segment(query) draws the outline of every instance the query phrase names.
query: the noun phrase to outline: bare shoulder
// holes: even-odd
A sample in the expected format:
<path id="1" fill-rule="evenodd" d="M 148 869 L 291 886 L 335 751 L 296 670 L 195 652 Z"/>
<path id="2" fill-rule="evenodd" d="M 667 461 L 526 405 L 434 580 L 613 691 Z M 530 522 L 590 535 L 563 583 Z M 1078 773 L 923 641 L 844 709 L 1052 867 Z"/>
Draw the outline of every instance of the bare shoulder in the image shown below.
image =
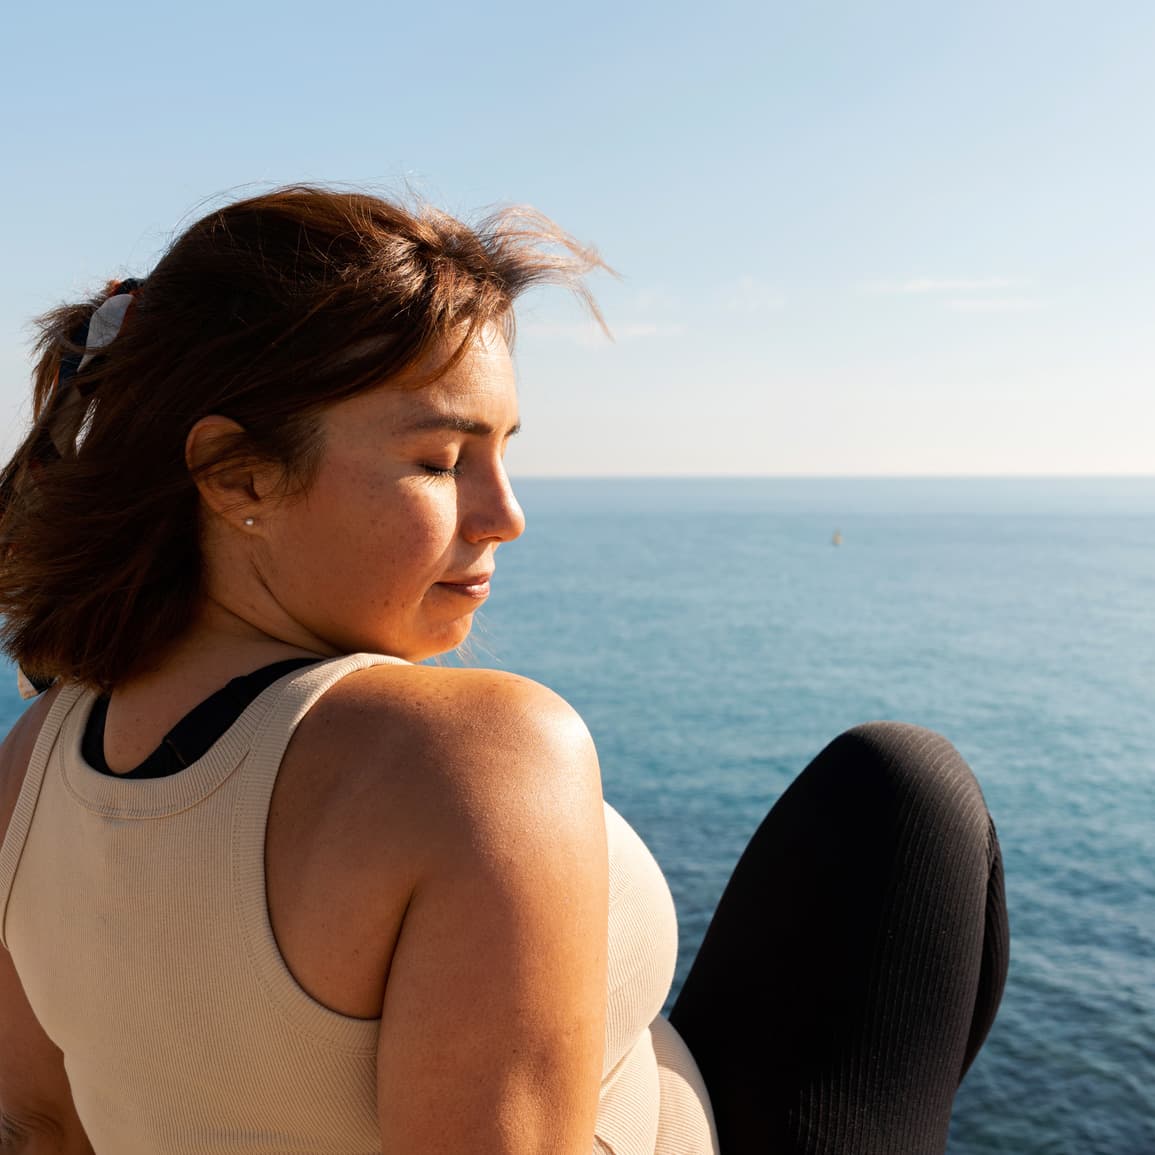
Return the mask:
<path id="1" fill-rule="evenodd" d="M 377 703 L 388 701 L 410 707 L 416 716 L 427 716 L 447 706 L 453 715 L 476 708 L 484 710 L 494 707 L 542 711 L 577 717 L 576 713 L 562 697 L 546 686 L 518 674 L 487 668 L 462 668 L 407 664 L 372 666 L 345 677 L 338 685 L 349 699 L 360 698 Z"/>
<path id="2" fill-rule="evenodd" d="M 579 714 L 558 694 L 537 682 L 504 671 L 413 666 L 377 666 L 343 678 L 318 704 L 324 724 L 368 744 L 385 743 L 393 752 L 403 748 L 407 757 L 417 757 L 427 767 L 433 761 L 452 771 L 453 765 L 536 754 L 546 750 L 555 755 L 571 754 L 579 759 L 592 755 L 592 740 Z"/>
<path id="3" fill-rule="evenodd" d="M 587 822 L 596 807 L 600 815 L 601 785 L 595 748 L 582 718 L 563 698 L 537 682 L 502 671 L 414 666 L 375 666 L 348 676 L 331 689 L 308 716 L 314 739 L 346 766 L 355 766 L 366 796 L 385 800 L 395 814 L 397 805 L 428 834 L 431 828 L 459 822 L 472 826 L 493 822 L 497 813 L 530 822 L 531 812 L 557 823 L 579 814 Z"/>

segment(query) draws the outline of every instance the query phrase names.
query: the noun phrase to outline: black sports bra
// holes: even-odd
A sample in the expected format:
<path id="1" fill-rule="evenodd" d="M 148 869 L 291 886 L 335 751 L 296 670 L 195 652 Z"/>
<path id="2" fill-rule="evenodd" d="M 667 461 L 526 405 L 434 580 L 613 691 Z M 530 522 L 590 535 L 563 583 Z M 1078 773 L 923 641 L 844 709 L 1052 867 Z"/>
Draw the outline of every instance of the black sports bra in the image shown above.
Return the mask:
<path id="1" fill-rule="evenodd" d="M 236 678 L 192 709 L 168 733 L 157 748 L 138 766 L 126 773 L 115 773 L 109 768 L 104 755 L 104 738 L 109 696 L 103 695 L 97 699 L 89 715 L 82 741 L 82 755 L 89 766 L 103 774 L 128 779 L 158 778 L 175 774 L 204 755 L 261 692 L 284 674 L 322 660 L 317 658 L 296 658 L 283 660 Z"/>

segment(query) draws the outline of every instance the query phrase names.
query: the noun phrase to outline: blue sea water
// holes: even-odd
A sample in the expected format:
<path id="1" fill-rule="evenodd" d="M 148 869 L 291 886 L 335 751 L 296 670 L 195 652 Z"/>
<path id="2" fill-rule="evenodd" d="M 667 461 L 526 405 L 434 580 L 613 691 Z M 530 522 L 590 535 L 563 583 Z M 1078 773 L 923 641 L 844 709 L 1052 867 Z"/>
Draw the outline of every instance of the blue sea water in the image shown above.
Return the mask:
<path id="1" fill-rule="evenodd" d="M 646 839 L 668 877 L 680 913 L 678 987 L 735 860 L 767 809 L 796 773 L 838 732 L 865 719 L 896 718 L 932 727 L 951 739 L 977 772 L 998 826 L 1005 859 L 1013 940 L 1011 970 L 1000 1015 L 956 1102 L 950 1155 L 1154 1155 L 1155 1126 L 1155 479 L 1065 481 L 787 480 L 526 480 L 517 485 L 530 525 L 523 539 L 502 549 L 492 597 L 474 630 L 474 661 L 522 672 L 553 687 L 580 709 L 598 743 L 607 797 Z M 0 721 L 9 722 L 22 707 L 14 691 L 3 690 Z"/>
<path id="2" fill-rule="evenodd" d="M 893 718 L 930 726 L 952 739 L 979 776 L 1003 846 L 1013 941 L 1010 974 L 999 1019 L 956 1099 L 951 1154 L 1148 1155 L 1155 1153 L 1155 480 L 731 480 L 524 481 L 517 486 L 530 526 L 522 540 L 502 549 L 492 598 L 475 634 L 476 661 L 516 670 L 550 685 L 579 708 L 598 743 L 607 797 L 647 840 L 669 879 L 679 912 L 681 947 L 676 984 L 682 980 L 732 866 L 768 807 L 799 770 L 838 732 L 865 719 Z"/>

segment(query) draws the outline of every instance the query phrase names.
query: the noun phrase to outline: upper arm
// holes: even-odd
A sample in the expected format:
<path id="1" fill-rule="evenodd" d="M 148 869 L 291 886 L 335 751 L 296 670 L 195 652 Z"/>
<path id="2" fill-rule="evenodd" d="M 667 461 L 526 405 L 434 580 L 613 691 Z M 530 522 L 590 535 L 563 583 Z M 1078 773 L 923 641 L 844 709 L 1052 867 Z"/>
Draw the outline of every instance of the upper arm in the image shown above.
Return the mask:
<path id="1" fill-rule="evenodd" d="M 581 720 L 556 695 L 518 678 L 487 685 L 484 701 L 465 704 L 427 742 L 428 809 L 417 817 L 428 846 L 392 961 L 384 997 L 378 1063 L 379 1111 L 384 1149 L 418 1152 L 467 1150 L 496 1155 L 588 1153 L 592 1146 L 604 1038 L 607 877 L 604 815 L 595 753 Z"/>
<path id="2" fill-rule="evenodd" d="M 91 1152 L 75 1109 L 61 1053 L 44 1032 L 30 1006 L 9 952 L 0 946 L 0 1117 L 8 1135 L 36 1134 L 54 1137 L 58 1150 L 82 1153 Z M 26 711 L 0 749 L 0 838 L 6 830 L 40 726 L 53 695 L 47 693 Z"/>

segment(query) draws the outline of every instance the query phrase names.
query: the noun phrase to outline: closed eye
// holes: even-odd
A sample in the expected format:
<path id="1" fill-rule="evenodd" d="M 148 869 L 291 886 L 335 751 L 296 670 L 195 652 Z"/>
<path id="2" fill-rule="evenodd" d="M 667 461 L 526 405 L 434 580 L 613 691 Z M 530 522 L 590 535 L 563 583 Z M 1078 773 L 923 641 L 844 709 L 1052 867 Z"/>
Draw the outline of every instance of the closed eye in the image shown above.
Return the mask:
<path id="1" fill-rule="evenodd" d="M 424 464 L 420 467 L 432 476 L 447 477 L 456 477 L 459 473 L 459 469 L 456 465 L 449 467 L 440 467 L 429 464 Z"/>

